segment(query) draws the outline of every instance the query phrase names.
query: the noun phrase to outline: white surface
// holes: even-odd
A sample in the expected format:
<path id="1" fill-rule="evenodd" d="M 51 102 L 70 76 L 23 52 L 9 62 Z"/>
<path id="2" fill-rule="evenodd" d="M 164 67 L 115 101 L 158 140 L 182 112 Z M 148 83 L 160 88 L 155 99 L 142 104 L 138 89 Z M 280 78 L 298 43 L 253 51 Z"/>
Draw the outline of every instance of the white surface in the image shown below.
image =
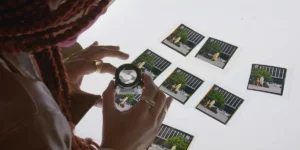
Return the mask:
<path id="1" fill-rule="evenodd" d="M 189 150 L 218 150 L 222 149 L 229 150 L 300 150 L 300 103 L 298 90 L 300 82 L 298 77 L 300 76 L 299 61 L 300 10 L 299 8 L 300 2 L 296 0 L 221 0 L 187 0 L 183 1 L 175 0 L 154 0 L 150 1 L 132 0 L 120 0 L 115 2 L 104 16 L 90 29 L 79 38 L 79 42 L 85 47 L 95 40 L 102 44 L 119 45 L 123 51 L 130 53 L 130 61 L 119 61 L 115 59 L 104 59 L 111 62 L 116 66 L 126 62 L 130 62 L 148 48 L 172 62 L 172 65 L 154 81 L 159 85 L 178 66 L 206 81 L 184 106 L 178 102 L 174 101 L 164 122 L 173 127 L 194 135 L 194 139 L 190 146 Z M 226 126 L 199 111 L 194 108 L 213 84 L 214 83 L 246 100 Z M 283 96 L 279 96 L 270 94 L 246 90 L 250 71 L 252 63 L 271 65 L 288 68 L 286 84 Z M 224 70 L 218 68 L 193 57 L 210 36 L 228 42 L 239 47 L 238 51 L 233 57 Z M 167 36 L 181 23 L 202 34 L 206 37 L 188 56 L 184 57 L 160 42 Z M 101 109 L 92 108 L 76 129 L 78 135 L 85 137 L 91 137 L 101 142 L 102 118 Z M 87 91 L 99 94 L 103 91 L 112 77 L 108 75 L 91 75 L 85 78 L 82 88 Z"/>

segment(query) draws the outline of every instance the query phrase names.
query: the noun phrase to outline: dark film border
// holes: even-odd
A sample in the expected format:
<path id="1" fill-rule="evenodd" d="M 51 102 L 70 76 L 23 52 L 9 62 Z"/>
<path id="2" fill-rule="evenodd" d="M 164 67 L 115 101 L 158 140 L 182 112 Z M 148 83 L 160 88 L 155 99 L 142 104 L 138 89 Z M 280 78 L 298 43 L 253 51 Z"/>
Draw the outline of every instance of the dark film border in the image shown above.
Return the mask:
<path id="1" fill-rule="evenodd" d="M 163 83 L 158 87 L 160 88 L 163 84 L 172 74 L 178 70 L 180 70 L 192 76 L 193 77 L 194 77 L 200 80 L 201 82 L 201 83 L 195 90 L 191 96 L 184 102 L 182 102 L 178 99 L 174 97 L 163 91 L 165 94 L 172 97 L 179 102 L 184 105 L 194 94 L 203 84 L 205 81 L 201 79 L 200 78 L 195 76 L 188 72 L 178 67 L 163 81 Z"/>
<path id="2" fill-rule="evenodd" d="M 236 47 L 236 51 L 235 49 L 233 53 L 231 56 L 228 60 L 223 67 L 223 68 L 220 69 L 224 69 L 227 65 L 238 49 L 238 47 L 229 43 L 219 40 L 215 38 L 209 37 L 204 44 L 197 53 L 196 52 L 195 58 L 197 58 L 199 61 L 200 59 L 196 57 L 200 51 L 201 51 L 204 46 L 211 40 L 214 39 L 212 40 L 217 40 L 224 43 L 228 45 L 230 45 L 234 47 Z M 219 68 L 221 68 L 212 64 L 211 65 L 216 67 Z M 205 62 L 209 64 L 211 63 Z"/>
<path id="3" fill-rule="evenodd" d="M 195 49 L 205 38 L 205 36 L 199 33 L 183 24 L 180 24 L 175 30 L 164 39 L 161 43 L 166 46 L 170 48 L 176 52 L 186 57 L 188 54 L 189 56 L 189 53 Z M 186 55 L 178 51 L 172 47 L 168 45 L 163 42 L 165 40 L 176 31 L 181 27 L 183 26 L 188 29 L 200 35 L 201 36 L 203 36 L 203 38 L 196 44 L 194 48 L 189 51 Z"/>
<path id="4" fill-rule="evenodd" d="M 166 59 L 162 57 L 154 52 L 148 49 L 147 49 L 137 57 L 136 56 L 136 60 L 135 58 L 131 63 L 132 65 L 134 61 L 135 61 L 140 57 L 145 54 L 145 53 L 150 52 L 160 58 L 167 62 L 168 64 L 166 68 L 166 69 L 165 69 L 158 74 L 154 80 L 157 79 L 158 76 L 162 74 L 161 73 L 163 72 L 168 68 L 168 66 L 169 68 L 172 63 Z"/>
<path id="5" fill-rule="evenodd" d="M 287 72 L 287 69 L 285 68 L 278 67 L 274 66 L 264 65 L 256 64 L 252 64 L 251 72 L 250 73 L 247 86 L 247 90 L 256 91 L 260 92 L 273 94 L 276 95 L 283 96 L 284 89 L 285 85 L 286 76 Z M 249 89 L 249 81 L 251 77 L 252 70 L 255 65 L 257 65 L 267 67 L 271 67 L 283 69 L 285 70 L 283 77 L 284 75 L 283 79 L 284 77 L 283 81 L 284 79 L 281 91 L 280 95 L 279 93 L 278 93 L 266 91 L 259 90 L 253 89 Z"/>
<path id="6" fill-rule="evenodd" d="M 244 103 L 244 99 L 240 98 L 240 97 L 228 91 L 223 88 L 222 88 L 219 86 L 214 84 L 207 93 L 199 102 L 196 106 L 195 108 L 208 116 L 221 123 L 225 125 L 229 124 L 228 123 L 238 110 L 243 103 Z M 228 119 L 226 122 L 223 122 L 212 116 L 198 108 L 197 107 L 202 104 L 200 104 L 200 103 L 215 87 L 217 87 L 229 93 L 234 95 L 235 96 L 236 96 L 242 100 L 242 101 L 237 107 L 234 112 Z"/>

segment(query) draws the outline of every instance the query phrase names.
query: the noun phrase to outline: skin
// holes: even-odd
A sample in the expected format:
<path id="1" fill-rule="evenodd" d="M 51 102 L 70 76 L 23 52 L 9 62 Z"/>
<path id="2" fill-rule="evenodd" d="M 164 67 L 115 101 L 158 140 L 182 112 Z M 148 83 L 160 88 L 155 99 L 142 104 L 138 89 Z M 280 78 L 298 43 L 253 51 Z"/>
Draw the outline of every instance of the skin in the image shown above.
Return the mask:
<path id="1" fill-rule="evenodd" d="M 153 141 L 166 114 L 166 110 L 169 108 L 172 101 L 172 97 L 166 97 L 164 93 L 155 85 L 151 77 L 145 74 L 143 74 L 144 89 L 143 90 L 142 97 L 148 100 L 151 100 L 155 102 L 155 106 L 151 108 L 149 104 L 142 100 L 130 109 L 122 112 L 115 107 L 115 94 L 114 81 L 111 81 L 109 85 L 103 94 L 101 100 L 103 103 L 103 135 L 102 148 L 112 148 L 115 150 L 145 150 Z M 128 59 L 129 55 L 120 51 L 120 48 L 116 46 L 99 46 L 97 42 L 95 42 L 90 46 L 65 63 L 70 82 L 78 91 L 84 75 L 95 72 L 95 67 L 94 60 L 99 60 L 108 57 L 118 58 L 123 60 Z M 114 75 L 116 70 L 116 67 L 108 63 L 104 63 L 101 73 L 108 73 Z"/>
<path id="2" fill-rule="evenodd" d="M 129 58 L 129 55 L 123 52 L 121 52 L 119 47 L 117 46 L 100 46 L 99 47 L 98 42 L 94 42 L 93 44 L 84 50 L 83 50 L 73 57 L 66 62 L 65 63 L 69 79 L 69 81 L 73 88 L 79 91 L 80 91 L 80 86 L 82 82 L 84 75 L 87 75 L 95 72 L 96 69 L 95 66 L 94 60 L 100 60 L 106 57 L 118 58 L 122 60 L 125 60 Z M 116 69 L 117 68 L 109 63 L 104 63 L 100 73 L 108 73 L 114 76 Z"/>
<path id="3" fill-rule="evenodd" d="M 114 91 L 115 93 L 114 85 L 114 81 L 111 81 L 109 85 L 103 94 L 103 139 L 101 147 L 106 147 L 111 148 L 115 150 L 145 150 L 153 141 L 164 118 L 166 114 L 165 110 L 169 108 L 172 101 L 171 97 L 166 98 L 165 94 L 161 91 L 158 88 L 153 82 L 151 77 L 145 74 L 143 75 L 144 87 L 142 96 L 149 100 L 153 100 L 156 103 L 154 107 L 149 107 L 149 104 L 142 100 L 130 109 L 126 111 L 120 111 L 116 108 L 115 104 Z"/>
<path id="4" fill-rule="evenodd" d="M 166 110 L 170 107 L 172 101 L 171 97 L 166 98 L 165 94 L 157 87 L 150 76 L 143 74 L 144 87 L 142 95 L 145 99 L 155 101 L 155 107 L 150 108 L 148 103 L 142 100 L 130 109 L 127 111 L 121 112 L 115 107 L 114 94 L 115 94 L 114 83 L 112 80 L 106 90 L 104 91 L 102 100 L 103 102 L 103 139 L 101 147 L 106 148 L 111 148 L 115 150 L 145 150 L 153 141 L 166 114 Z M 95 70 L 94 60 L 102 59 L 105 57 L 112 57 L 119 58 L 124 60 L 128 58 L 128 54 L 121 52 L 119 47 L 115 46 L 99 46 L 97 42 L 96 42 L 72 59 L 65 63 L 70 83 L 77 91 L 81 91 L 80 88 L 83 76 L 94 72 Z M 105 63 L 100 73 L 107 73 L 114 74 L 117 68 L 108 63 Z M 57 9 L 64 0 L 50 0 L 49 5 L 50 9 L 53 10 Z M 77 15 L 74 19 L 78 19 L 81 15 Z"/>

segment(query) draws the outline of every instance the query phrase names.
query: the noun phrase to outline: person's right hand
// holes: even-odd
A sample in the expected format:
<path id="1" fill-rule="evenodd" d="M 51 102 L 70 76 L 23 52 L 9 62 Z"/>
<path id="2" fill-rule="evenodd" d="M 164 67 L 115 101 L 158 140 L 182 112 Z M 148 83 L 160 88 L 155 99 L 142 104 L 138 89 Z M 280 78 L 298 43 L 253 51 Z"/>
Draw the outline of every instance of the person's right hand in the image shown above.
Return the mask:
<path id="1" fill-rule="evenodd" d="M 153 141 L 160 127 L 170 105 L 172 101 L 172 97 L 166 98 L 165 94 L 154 84 L 151 78 L 147 75 L 143 74 L 144 87 L 141 100 L 134 106 L 130 109 L 126 111 L 121 112 L 116 108 L 115 101 L 115 97 L 114 81 L 111 81 L 108 87 L 103 94 L 103 135 L 101 147 L 106 148 L 111 148 L 115 150 L 145 150 Z M 155 102 L 155 104 L 152 108 L 144 99 Z"/>

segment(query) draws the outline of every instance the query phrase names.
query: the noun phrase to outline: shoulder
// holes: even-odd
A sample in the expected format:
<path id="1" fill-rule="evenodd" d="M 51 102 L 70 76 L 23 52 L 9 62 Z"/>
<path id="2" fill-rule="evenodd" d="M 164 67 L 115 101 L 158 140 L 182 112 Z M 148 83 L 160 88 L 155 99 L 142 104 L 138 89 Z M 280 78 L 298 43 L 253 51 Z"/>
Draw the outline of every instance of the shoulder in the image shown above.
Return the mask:
<path id="1" fill-rule="evenodd" d="M 33 115 L 37 113 L 37 109 L 27 92 L 16 79 L 14 74 L 8 70 L 2 65 L 0 63 L 0 83 L 1 81 L 0 88 L 0 117 L 1 121 L 0 128 L 0 133 L 6 128 L 10 126 L 13 123 L 17 123 L 21 121 L 28 116 L 29 116 Z"/>
<path id="2" fill-rule="evenodd" d="M 52 96 L 44 84 L 40 82 L 32 80 L 11 72 L 0 63 L 0 123 L 0 147 L 6 147 L 9 149 L 17 149 L 17 146 L 20 145 L 34 149 L 66 149 L 70 146 L 71 136 L 71 130 L 67 121 L 59 109 Z M 50 145 L 58 147 L 49 148 Z"/>

